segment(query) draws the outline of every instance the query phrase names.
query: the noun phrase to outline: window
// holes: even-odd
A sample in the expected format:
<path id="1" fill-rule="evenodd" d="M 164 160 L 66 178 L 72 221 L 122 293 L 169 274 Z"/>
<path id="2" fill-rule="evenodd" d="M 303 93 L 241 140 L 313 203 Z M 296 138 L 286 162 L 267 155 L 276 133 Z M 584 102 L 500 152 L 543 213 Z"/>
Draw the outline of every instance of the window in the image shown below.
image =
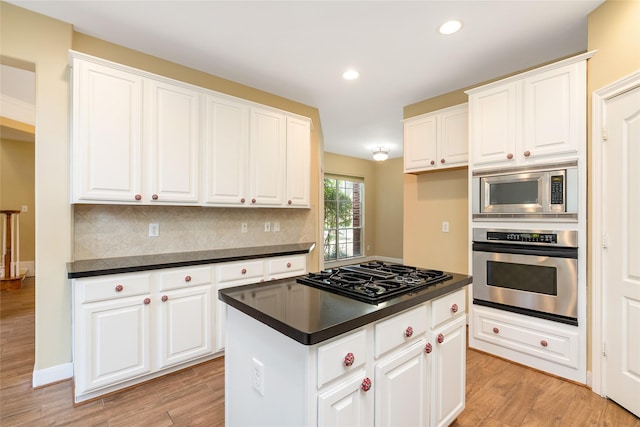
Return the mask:
<path id="1" fill-rule="evenodd" d="M 364 217 L 362 204 L 364 189 L 364 184 L 352 178 L 336 177 L 325 177 L 324 182 L 324 261 L 331 261 L 360 256 L 362 255 L 361 247 L 363 234 L 362 227 Z"/>

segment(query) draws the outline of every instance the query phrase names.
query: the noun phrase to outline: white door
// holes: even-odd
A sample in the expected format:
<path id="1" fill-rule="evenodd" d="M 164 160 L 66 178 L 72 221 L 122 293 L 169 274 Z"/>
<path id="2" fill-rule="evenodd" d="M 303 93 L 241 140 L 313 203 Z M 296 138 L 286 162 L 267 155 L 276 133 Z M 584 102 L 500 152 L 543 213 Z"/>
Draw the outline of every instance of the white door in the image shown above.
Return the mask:
<path id="1" fill-rule="evenodd" d="M 198 203 L 199 194 L 201 137 L 200 132 L 200 94 L 196 91 L 176 85 L 148 80 L 146 84 L 147 94 L 144 105 L 149 109 L 146 125 L 146 136 L 151 153 L 150 170 L 151 178 L 147 196 L 150 202 L 165 202 Z"/>
<path id="2" fill-rule="evenodd" d="M 607 248 L 603 251 L 604 341 L 606 348 L 604 393 L 610 398 L 640 417 L 640 341 L 637 336 L 640 325 L 640 172 L 638 166 L 640 162 L 640 87 L 605 101 L 605 112 L 604 116 L 607 141 L 603 143 L 602 191 L 603 195 L 603 227 Z"/>
<path id="3" fill-rule="evenodd" d="M 288 117 L 286 122 L 287 128 L 287 137 L 286 150 L 287 156 L 286 163 L 287 167 L 286 182 L 286 202 L 288 206 L 309 207 L 310 199 L 310 121 Z"/>
<path id="4" fill-rule="evenodd" d="M 158 329 L 161 333 L 160 338 L 160 366 L 165 367 L 189 360 L 212 353 L 212 300 L 211 295 L 212 285 L 202 286 L 164 292 L 158 302 L 160 323 Z"/>
<path id="5" fill-rule="evenodd" d="M 250 117 L 250 205 L 273 206 L 280 206 L 284 205 L 286 148 L 286 121 L 284 116 L 276 112 L 252 107 Z"/>
<path id="6" fill-rule="evenodd" d="M 83 305 L 81 319 L 84 323 L 83 327 L 84 333 L 82 337 L 76 337 L 81 359 L 86 362 L 81 372 L 75 372 L 76 388 L 76 393 L 107 386 L 146 374 L 151 372 L 150 355 L 150 313 L 149 298 L 146 294 L 131 297 Z"/>
<path id="7" fill-rule="evenodd" d="M 448 426 L 463 411 L 465 404 L 466 380 L 466 325 L 464 316 L 448 323 L 433 332 L 431 341 L 434 348 L 433 354 L 432 397 L 433 404 L 432 413 L 432 425 L 437 427 Z"/>
<path id="8" fill-rule="evenodd" d="M 381 427 L 386 426 L 390 427 L 397 426 L 425 426 L 429 424 L 430 405 L 429 390 L 430 392 L 429 375 L 430 365 L 428 356 L 425 352 L 426 340 L 420 339 L 408 348 L 377 364 L 375 370 L 376 387 L 375 392 L 375 427 Z"/>
<path id="9" fill-rule="evenodd" d="M 205 163 L 204 167 L 205 181 L 205 202 L 209 204 L 226 205 L 247 205 L 247 185 L 249 146 L 249 107 L 245 104 L 207 95 L 205 99 Z"/>
<path id="10" fill-rule="evenodd" d="M 373 390 L 367 390 L 363 389 L 363 382 L 367 379 L 365 370 L 360 372 L 341 381 L 335 386 L 318 395 L 318 427 L 358 427 L 371 426 L 373 419 Z"/>

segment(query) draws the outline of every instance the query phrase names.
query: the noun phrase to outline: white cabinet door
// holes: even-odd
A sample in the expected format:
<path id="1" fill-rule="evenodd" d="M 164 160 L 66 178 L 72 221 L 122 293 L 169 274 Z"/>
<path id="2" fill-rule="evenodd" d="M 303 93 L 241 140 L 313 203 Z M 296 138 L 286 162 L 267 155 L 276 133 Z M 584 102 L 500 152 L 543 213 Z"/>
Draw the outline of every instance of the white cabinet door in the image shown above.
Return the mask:
<path id="1" fill-rule="evenodd" d="M 516 82 L 496 87 L 470 96 L 469 102 L 470 114 L 470 132 L 472 156 L 474 165 L 489 163 L 514 161 L 516 157 L 517 119 L 520 115 L 517 110 L 520 90 L 521 86 Z"/>
<path id="2" fill-rule="evenodd" d="M 437 119 L 436 115 L 428 115 L 430 116 L 421 117 L 414 120 L 409 120 L 404 123 L 404 172 L 410 173 L 411 172 L 422 171 L 436 167 L 437 149 Z"/>
<path id="3" fill-rule="evenodd" d="M 585 140 L 584 126 L 586 106 L 585 90 L 586 86 L 585 73 L 585 61 L 577 63 L 557 69 L 548 71 L 525 79 L 523 83 L 524 116 L 523 121 L 523 144 L 522 151 L 527 158 L 534 159 L 540 157 L 556 156 L 560 154 L 578 152 L 579 144 Z"/>
<path id="4" fill-rule="evenodd" d="M 442 168 L 462 166 L 466 165 L 468 161 L 468 106 L 466 103 L 443 111 L 439 118 L 438 139 L 438 167 Z"/>
<path id="5" fill-rule="evenodd" d="M 78 203 L 89 201 L 101 201 L 134 203 L 142 198 L 142 112 L 143 78 L 117 69 L 74 59 L 73 64 L 72 137 L 72 201 Z"/>
<path id="6" fill-rule="evenodd" d="M 310 207 L 310 150 L 311 146 L 310 135 L 310 121 L 289 117 L 287 117 L 287 122 L 286 163 L 287 167 L 286 178 L 286 202 L 288 206 L 299 207 Z"/>
<path id="7" fill-rule="evenodd" d="M 433 331 L 431 342 L 434 348 L 431 354 L 433 356 L 432 393 L 433 404 L 432 413 L 432 426 L 448 426 L 461 413 L 465 406 L 466 368 L 466 330 L 465 317 L 461 316 L 454 320 L 447 323 L 442 327 Z"/>
<path id="8" fill-rule="evenodd" d="M 145 135 L 146 145 L 149 149 L 148 175 L 149 179 L 145 196 L 146 202 L 191 204 L 199 202 L 201 134 L 200 127 L 201 96 L 199 92 L 182 86 L 147 79 L 145 83 Z"/>
<path id="9" fill-rule="evenodd" d="M 125 381 L 151 372 L 150 355 L 150 294 L 86 304 L 83 304 L 80 310 L 80 316 L 76 316 L 75 322 L 81 322 L 76 326 L 75 347 L 78 355 L 75 366 L 80 372 L 74 372 L 76 394 Z"/>
<path id="10" fill-rule="evenodd" d="M 349 427 L 371 426 L 373 423 L 373 390 L 364 391 L 361 386 L 366 377 L 366 371 L 361 371 L 356 374 L 348 377 L 341 381 L 334 387 L 330 388 L 318 396 L 318 426 Z"/>
<path id="11" fill-rule="evenodd" d="M 468 105 L 465 103 L 406 120 L 404 124 L 404 173 L 410 173 L 423 172 L 431 170 L 465 166 L 468 161 Z"/>
<path id="12" fill-rule="evenodd" d="M 218 205 L 248 205 L 249 131 L 249 107 L 245 104 L 207 95 L 205 99 L 205 112 L 204 116 L 205 126 L 205 186 L 204 203 Z"/>
<path id="13" fill-rule="evenodd" d="M 426 340 L 420 339 L 409 347 L 394 354 L 376 365 L 375 372 L 375 426 L 379 427 L 410 426 L 429 426 L 430 381 L 429 383 L 430 357 L 425 352 Z"/>
<path id="14" fill-rule="evenodd" d="M 286 123 L 284 115 L 270 110 L 255 108 L 251 108 L 250 119 L 250 204 L 254 206 L 271 206 L 278 207 L 284 204 L 286 149 Z"/>
<path id="15" fill-rule="evenodd" d="M 166 291 L 161 294 L 160 300 L 156 302 L 159 307 L 159 330 L 161 334 L 159 338 L 159 347 L 160 367 L 166 367 L 212 353 L 212 285 L 207 285 L 178 290 Z"/>

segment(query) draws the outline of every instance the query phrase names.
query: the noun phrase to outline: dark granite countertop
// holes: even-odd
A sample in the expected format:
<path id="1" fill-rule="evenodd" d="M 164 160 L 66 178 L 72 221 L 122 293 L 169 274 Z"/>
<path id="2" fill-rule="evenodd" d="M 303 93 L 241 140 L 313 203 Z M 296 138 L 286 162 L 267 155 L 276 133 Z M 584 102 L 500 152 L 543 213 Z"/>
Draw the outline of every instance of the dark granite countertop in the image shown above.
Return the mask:
<path id="1" fill-rule="evenodd" d="M 409 308 L 457 290 L 471 283 L 473 277 L 461 274 L 449 273 L 453 276 L 450 280 L 376 304 L 371 304 L 344 297 L 331 292 L 298 283 L 295 278 L 285 279 L 252 285 L 241 286 L 219 290 L 219 299 L 231 306 L 287 336 L 305 345 L 315 344 L 392 315 Z M 261 305 L 259 301 L 269 300 L 269 305 Z M 272 303 L 275 295 L 278 299 L 277 304 Z M 268 296 L 272 298 L 261 298 Z"/>
<path id="2" fill-rule="evenodd" d="M 79 260 L 67 263 L 67 270 L 69 279 L 142 271 L 185 266 L 219 263 L 224 262 L 308 253 L 314 248 L 315 243 L 298 243 L 294 244 L 288 244 L 254 247 L 185 252 L 125 257 Z"/>

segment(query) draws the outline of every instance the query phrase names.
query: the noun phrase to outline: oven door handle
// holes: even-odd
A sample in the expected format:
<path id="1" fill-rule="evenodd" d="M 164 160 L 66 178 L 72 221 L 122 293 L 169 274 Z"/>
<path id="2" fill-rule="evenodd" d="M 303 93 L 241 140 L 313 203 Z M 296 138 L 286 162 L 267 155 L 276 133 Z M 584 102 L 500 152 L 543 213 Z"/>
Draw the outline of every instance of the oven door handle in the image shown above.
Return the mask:
<path id="1" fill-rule="evenodd" d="M 472 246 L 473 252 L 487 252 L 513 254 L 521 255 L 542 256 L 557 258 L 563 258 L 578 259 L 578 248 L 558 247 L 532 246 L 509 244 L 501 244 L 478 242 L 474 242 Z"/>

